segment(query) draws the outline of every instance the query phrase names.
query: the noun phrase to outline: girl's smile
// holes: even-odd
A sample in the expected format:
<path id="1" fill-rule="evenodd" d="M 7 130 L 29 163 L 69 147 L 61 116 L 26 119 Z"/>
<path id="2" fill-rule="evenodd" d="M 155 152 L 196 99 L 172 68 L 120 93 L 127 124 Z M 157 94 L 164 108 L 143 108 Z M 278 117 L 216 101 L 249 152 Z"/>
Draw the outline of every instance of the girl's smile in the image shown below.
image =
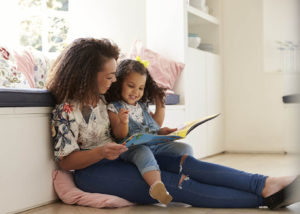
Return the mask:
<path id="1" fill-rule="evenodd" d="M 136 72 L 130 72 L 124 80 L 122 86 L 122 97 L 124 101 L 131 105 L 135 105 L 137 101 L 139 101 L 142 97 L 144 93 L 144 90 L 146 82 L 146 75 L 143 75 Z"/>

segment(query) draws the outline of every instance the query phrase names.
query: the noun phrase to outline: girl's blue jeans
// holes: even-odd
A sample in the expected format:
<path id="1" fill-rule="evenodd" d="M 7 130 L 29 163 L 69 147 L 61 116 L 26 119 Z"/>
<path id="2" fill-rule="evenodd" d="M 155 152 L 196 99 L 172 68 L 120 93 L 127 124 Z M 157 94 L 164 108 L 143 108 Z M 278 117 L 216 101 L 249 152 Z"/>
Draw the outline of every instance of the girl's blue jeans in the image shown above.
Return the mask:
<path id="1" fill-rule="evenodd" d="M 181 156 L 185 154 L 191 155 L 192 156 L 193 155 L 193 151 L 191 147 L 187 144 L 178 142 L 167 142 L 169 143 L 155 144 L 146 144 L 129 147 L 129 150 L 125 152 L 120 155 L 120 158 L 126 161 L 133 163 L 138 169 L 142 175 L 147 172 L 149 171 L 156 170 L 160 170 L 159 166 L 155 158 L 155 155 L 164 154 L 166 154 L 174 156 Z"/>
<path id="2" fill-rule="evenodd" d="M 224 208 L 245 208 L 256 207 L 264 205 L 261 194 L 266 180 L 266 176 L 248 173 L 227 167 L 198 160 L 191 156 L 176 156 L 165 154 L 160 154 L 155 156 L 158 164 L 161 170 L 162 181 L 173 198 L 173 202 L 180 202 L 199 207 Z M 84 169 L 75 171 L 74 175 L 74 179 L 77 186 L 84 191 L 96 193 L 115 195 L 136 203 L 143 204 L 147 204 L 158 203 L 149 196 L 149 187 L 142 177 L 135 165 L 124 161 L 120 159 L 112 160 L 108 160 L 104 159 Z"/>

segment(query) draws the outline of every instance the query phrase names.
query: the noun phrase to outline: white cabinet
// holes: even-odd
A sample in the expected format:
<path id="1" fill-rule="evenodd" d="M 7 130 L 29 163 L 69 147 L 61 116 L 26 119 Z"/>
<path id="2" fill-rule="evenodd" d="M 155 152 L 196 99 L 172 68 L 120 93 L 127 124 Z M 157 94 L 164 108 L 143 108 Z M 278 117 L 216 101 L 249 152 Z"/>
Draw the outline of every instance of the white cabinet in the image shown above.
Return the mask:
<path id="1" fill-rule="evenodd" d="M 53 108 L 47 107 L 7 107 L 9 108 L 0 107 L 0 118 L 1 154 L 0 170 L 1 168 L 0 185 L 1 192 L 0 197 L 1 204 L 0 207 L 0 213 L 14 213 L 51 203 L 58 199 L 53 188 L 53 182 L 51 174 L 56 167 L 53 158 L 53 152 L 50 131 L 50 114 Z"/>
<path id="2" fill-rule="evenodd" d="M 206 78 L 207 84 L 207 94 L 206 98 L 207 104 L 207 111 L 208 115 L 216 113 L 222 113 L 219 117 L 214 120 L 210 121 L 207 125 L 208 134 L 208 140 L 206 150 L 206 154 L 210 154 L 217 153 L 224 151 L 223 144 L 223 123 L 222 98 L 223 100 L 222 91 L 222 74 L 220 66 L 221 64 L 220 60 L 220 56 L 210 53 L 206 53 L 206 70 L 207 74 Z"/>
<path id="3" fill-rule="evenodd" d="M 207 116 L 207 103 L 206 99 L 207 93 L 206 69 L 205 56 L 205 52 L 192 48 L 188 48 L 187 52 L 186 71 L 188 71 L 186 74 L 187 78 L 186 90 L 186 103 L 187 109 L 186 116 L 187 120 L 193 120 L 198 118 L 202 118 Z M 189 134 L 187 139 L 193 147 L 195 156 L 200 157 L 204 156 L 208 140 L 207 137 L 207 124 L 203 124 L 195 130 Z"/>
<path id="4" fill-rule="evenodd" d="M 208 14 L 188 4 L 188 0 L 146 0 L 146 11 L 147 47 L 165 56 L 177 61 L 184 62 L 186 65 L 184 70 L 175 85 L 174 92 L 180 95 L 180 105 L 166 108 L 166 116 L 164 125 L 172 127 L 176 126 L 180 123 L 205 117 L 215 113 L 222 113 L 222 81 L 221 60 L 220 55 L 221 51 L 220 44 L 220 21 L 219 17 L 220 7 L 220 0 L 207 0 L 207 4 L 210 9 Z M 223 151 L 223 133 L 222 116 L 199 127 L 189 134 L 185 141 L 192 145 L 196 157 L 198 158 L 214 154 Z M 188 33 L 197 33 L 201 38 L 203 43 L 212 44 L 213 50 L 209 52 L 188 47 Z"/>
<path id="5" fill-rule="evenodd" d="M 187 108 L 186 113 L 188 119 L 192 120 L 196 118 L 202 118 L 217 113 L 221 113 L 221 116 L 203 125 L 193 132 L 191 132 L 189 137 L 194 148 L 195 155 L 198 157 L 202 157 L 218 153 L 223 151 L 223 126 L 222 117 L 223 119 L 222 110 L 222 75 L 220 67 L 220 56 L 215 54 L 210 53 L 192 48 L 188 48 L 187 53 L 187 76 L 186 104 Z"/>

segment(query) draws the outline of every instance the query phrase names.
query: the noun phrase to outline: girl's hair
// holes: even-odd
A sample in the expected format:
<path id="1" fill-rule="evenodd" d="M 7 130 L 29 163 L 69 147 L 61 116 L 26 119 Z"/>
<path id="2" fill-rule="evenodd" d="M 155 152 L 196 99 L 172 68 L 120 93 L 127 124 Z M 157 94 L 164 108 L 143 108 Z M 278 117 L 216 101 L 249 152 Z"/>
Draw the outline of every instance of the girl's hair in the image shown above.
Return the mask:
<path id="1" fill-rule="evenodd" d="M 56 100 L 56 103 L 61 103 L 69 101 L 76 101 L 83 105 L 89 104 L 91 102 L 99 102 L 99 92 L 97 82 L 97 73 L 102 71 L 104 65 L 109 59 L 113 59 L 117 60 L 119 56 L 119 47 L 110 41 L 111 40 L 105 39 L 81 38 L 76 40 L 67 47 L 55 61 L 50 70 L 47 80 L 46 87 L 54 96 Z"/>
<path id="2" fill-rule="evenodd" d="M 117 81 L 113 83 L 108 91 L 105 95 L 107 101 L 109 102 L 113 102 L 117 101 L 122 100 L 121 92 L 123 83 L 128 74 L 132 72 L 134 72 L 138 73 L 142 75 L 146 75 L 146 82 L 144 90 L 144 93 L 140 101 L 146 104 L 147 106 L 149 103 L 153 103 L 155 102 L 155 98 L 157 95 L 164 104 L 165 96 L 165 90 L 167 89 L 158 86 L 149 73 L 148 69 L 144 67 L 144 65 L 138 61 L 129 59 L 125 60 L 121 61 L 117 68 L 117 69 L 116 75 Z"/>

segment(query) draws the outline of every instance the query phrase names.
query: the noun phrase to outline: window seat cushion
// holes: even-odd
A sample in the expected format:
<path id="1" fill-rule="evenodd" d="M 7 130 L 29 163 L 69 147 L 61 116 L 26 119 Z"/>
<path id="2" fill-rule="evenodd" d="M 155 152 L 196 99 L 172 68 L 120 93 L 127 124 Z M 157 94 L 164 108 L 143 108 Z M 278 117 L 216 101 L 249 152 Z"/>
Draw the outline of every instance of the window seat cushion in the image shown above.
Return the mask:
<path id="1" fill-rule="evenodd" d="M 51 93 L 47 90 L 43 89 L 26 89 L 4 88 L 0 88 L 0 107 L 53 107 L 55 104 L 55 100 Z M 179 102 L 179 95 L 177 94 L 167 94 L 166 99 L 166 105 L 171 105 L 178 104 Z"/>
<path id="2" fill-rule="evenodd" d="M 53 107 L 55 104 L 55 100 L 51 93 L 49 91 L 42 89 L 24 89 L 4 88 L 0 88 L 0 107 Z"/>

